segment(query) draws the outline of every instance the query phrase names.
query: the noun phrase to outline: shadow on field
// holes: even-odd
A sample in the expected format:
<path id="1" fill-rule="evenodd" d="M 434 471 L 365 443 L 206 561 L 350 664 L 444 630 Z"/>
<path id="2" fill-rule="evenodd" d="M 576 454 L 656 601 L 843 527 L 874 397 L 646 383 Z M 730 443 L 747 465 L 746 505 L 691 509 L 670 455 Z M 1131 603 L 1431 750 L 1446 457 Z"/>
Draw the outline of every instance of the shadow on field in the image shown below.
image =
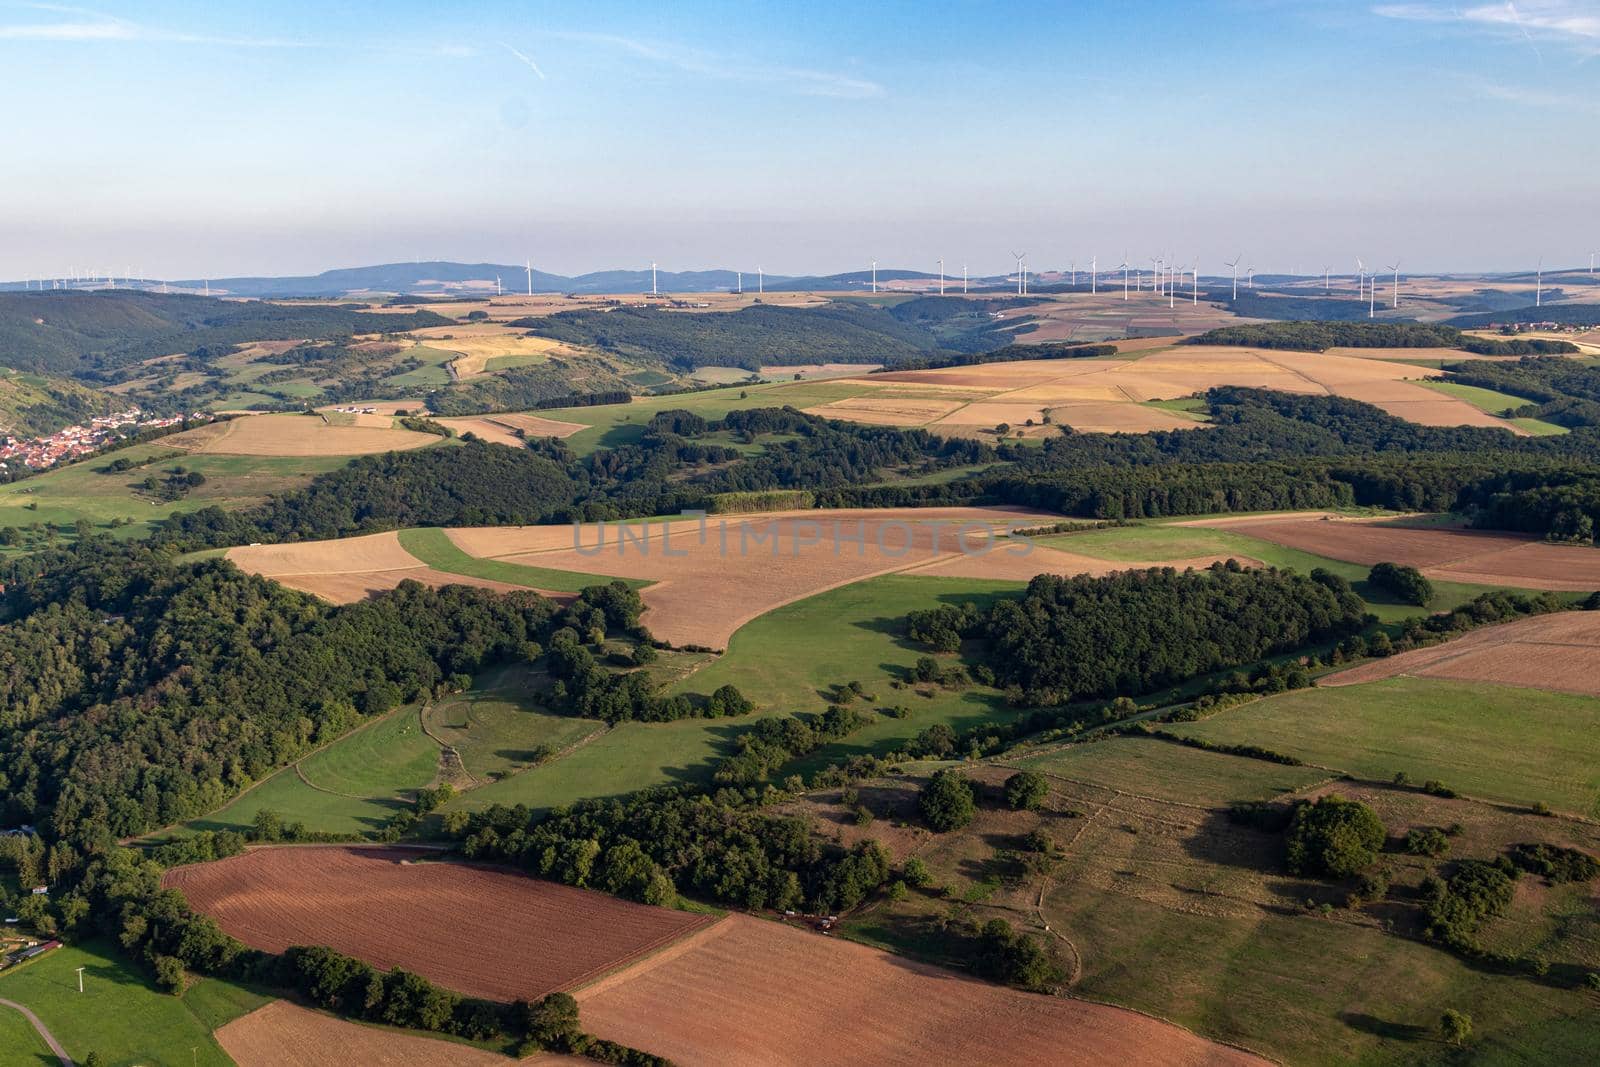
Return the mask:
<path id="1" fill-rule="evenodd" d="M 1341 1021 L 1352 1028 L 1381 1038 L 1406 1041 L 1415 1041 L 1431 1036 L 1433 1031 L 1426 1027 L 1414 1024 L 1385 1020 L 1369 1014 L 1353 1012 L 1341 1012 L 1338 1017 Z"/>

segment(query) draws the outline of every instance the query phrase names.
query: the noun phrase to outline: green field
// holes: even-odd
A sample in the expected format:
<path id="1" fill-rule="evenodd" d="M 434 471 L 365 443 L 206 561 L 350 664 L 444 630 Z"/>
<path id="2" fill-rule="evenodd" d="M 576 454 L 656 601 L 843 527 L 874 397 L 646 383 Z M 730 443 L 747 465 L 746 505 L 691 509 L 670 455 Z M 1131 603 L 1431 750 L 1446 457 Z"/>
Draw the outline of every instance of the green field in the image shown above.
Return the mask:
<path id="1" fill-rule="evenodd" d="M 430 733 L 455 749 L 467 774 L 479 782 L 493 781 L 530 768 L 540 748 L 560 752 L 603 729 L 601 722 L 547 712 L 529 703 L 528 694 L 548 682 L 522 663 L 494 669 L 480 678 L 473 689 L 432 704 L 423 713 Z"/>
<path id="2" fill-rule="evenodd" d="M 21 967 L 0 974 L 0 997 L 29 1006 L 79 1064 L 93 1051 L 110 1067 L 144 1064 L 177 1067 L 196 1064 L 227 1065 L 233 1063 L 212 1037 L 213 1029 L 263 1005 L 270 999 L 215 978 L 200 979 L 179 998 L 156 988 L 108 946 L 92 943 L 65 946 Z M 0 1047 L 0 1065 L 54 1063 L 54 1057 L 44 1061 L 27 1055 L 14 1056 L 10 1044 Z M 83 967 L 84 993 L 78 993 L 76 968 Z M 9 1036 L 8 1028 L 0 1025 L 0 1038 Z M 21 1019 L 9 1009 L 0 1009 L 6 1016 Z"/>
<path id="3" fill-rule="evenodd" d="M 1329 776 L 1325 771 L 1303 767 L 1295 767 L 1200 750 L 1152 738 L 1125 737 L 1068 746 L 1056 750 L 1002 761 L 1005 765 L 1029 769 L 1126 792 L 1192 804 L 1223 806 L 1239 801 L 1265 800 L 1282 793 L 1298 790 Z"/>
<path id="4" fill-rule="evenodd" d="M 1207 403 L 1202 397 L 1184 397 L 1172 399 L 1144 401 L 1144 406 L 1155 408 L 1191 418 L 1197 422 L 1210 422 L 1210 417 Z"/>
<path id="5" fill-rule="evenodd" d="M 688 410 L 714 420 L 735 409 L 789 406 L 804 408 L 858 395 L 874 387 L 822 380 L 740 385 L 688 393 L 654 397 L 635 397 L 631 403 L 623 404 L 540 410 L 533 413 L 542 417 L 583 424 L 589 428 L 564 439 L 580 457 L 601 448 L 636 443 L 643 435 L 645 426 L 657 412 L 669 410 Z"/>
<path id="6" fill-rule="evenodd" d="M 849 585 L 776 609 L 736 630 L 726 653 L 668 690 L 706 694 L 722 684 L 733 684 L 758 704 L 757 716 L 820 712 L 829 704 L 832 686 L 858 679 L 876 701 L 855 704 L 864 711 L 891 704 L 905 704 L 913 713 L 900 719 L 875 714 L 871 725 L 785 769 L 802 772 L 860 753 L 889 751 L 933 724 L 943 722 L 958 730 L 988 722 L 1006 722 L 1022 713 L 1005 705 L 998 692 L 975 686 L 963 691 L 938 690 L 929 698 L 909 689 L 892 689 L 888 682 L 926 652 L 897 636 L 900 621 L 909 611 L 946 602 L 982 601 L 1019 588 L 1016 583 L 891 575 Z M 660 724 L 626 723 L 609 730 L 562 759 L 462 795 L 452 805 L 474 810 L 496 803 L 524 803 L 539 809 L 594 796 L 614 796 L 663 782 L 706 782 L 715 759 L 734 751 L 735 739 L 754 717 L 717 720 L 692 719 Z"/>
<path id="7" fill-rule="evenodd" d="M 1347 922 L 1266 912 L 1242 917 L 1164 908 L 1127 894 L 1095 891 L 1069 882 L 1049 893 L 1044 907 L 1053 928 L 1067 930 L 1087 963 L 1076 994 L 1154 1014 L 1220 1040 L 1237 1042 L 1287 1063 L 1429 1064 L 1433 1063 L 1522 1064 L 1588 1062 L 1597 1037 L 1591 994 L 1524 979 L 1494 978 L 1436 947 Z M 1447 1048 L 1437 1040 L 1439 1013 L 1447 1006 L 1468 1012 L 1474 1021 L 1475 1038 L 1467 1056 L 1444 1058 Z"/>
<path id="8" fill-rule="evenodd" d="M 261 810 L 274 811 L 290 822 L 303 822 L 310 830 L 362 836 L 379 829 L 388 818 L 405 807 L 412 793 L 438 779 L 442 744 L 423 730 L 418 707 L 410 704 L 362 726 L 257 785 L 221 809 L 187 824 L 184 831 L 248 828 Z M 537 749 L 563 750 L 602 728 L 600 723 L 546 712 L 529 703 L 529 693 L 544 681 L 523 665 L 513 664 L 485 672 L 471 689 L 426 708 L 428 728 L 458 751 L 465 771 L 480 783 L 530 767 Z"/>
<path id="9" fill-rule="evenodd" d="M 1525 398 L 1497 391 L 1450 381 L 1426 380 L 1419 383 L 1433 390 L 1464 400 L 1480 410 L 1493 415 L 1502 416 L 1504 412 L 1526 406 L 1534 402 Z M 1534 418 L 1510 418 L 1512 423 L 1536 436 L 1547 436 L 1560 435 L 1569 432 L 1566 427 Z"/>
<path id="10" fill-rule="evenodd" d="M 1303 690 L 1228 709 L 1200 722 L 1170 726 L 1174 732 L 1216 742 L 1255 744 L 1370 779 L 1386 780 L 1403 771 L 1415 782 L 1435 778 L 1466 794 L 1522 805 L 1543 802 L 1562 810 L 1600 818 L 1600 702 L 1581 696 L 1476 683 L 1428 679 L 1400 678 L 1354 686 Z"/>
<path id="11" fill-rule="evenodd" d="M 234 509 L 262 502 L 269 494 L 284 492 L 304 484 L 316 475 L 344 466 L 351 457 L 276 457 L 209 455 L 173 455 L 174 447 L 158 441 L 86 460 L 0 488 L 0 526 L 26 527 L 35 522 L 70 526 L 81 518 L 89 520 L 101 532 L 111 532 L 120 537 L 143 537 L 159 519 L 213 505 Z M 205 475 L 207 482 L 176 502 L 157 501 L 134 488 L 146 478 L 178 465 Z M 148 464 L 118 473 L 102 473 L 95 469 L 122 457 Z M 112 531 L 108 524 L 114 519 L 132 521 Z"/>
<path id="12" fill-rule="evenodd" d="M 586 587 L 621 580 L 633 588 L 644 588 L 654 583 L 640 579 L 615 579 L 604 576 L 537 567 L 469 555 L 453 543 L 443 529 L 436 528 L 401 529 L 398 534 L 401 545 L 412 555 L 429 566 L 446 572 L 556 592 L 578 592 Z"/>
<path id="13" fill-rule="evenodd" d="M 1178 559 L 1210 555 L 1232 554 L 1306 574 L 1319 567 L 1348 579 L 1372 612 L 1385 622 L 1395 622 L 1421 614 L 1419 607 L 1398 602 L 1392 595 L 1367 583 L 1368 566 L 1341 561 L 1290 548 L 1232 530 L 1173 525 L 1174 519 L 1039 537 L 1036 543 L 1101 559 L 1123 561 Z M 1493 587 L 1434 581 L 1435 596 L 1428 606 L 1429 611 L 1447 611 Z"/>

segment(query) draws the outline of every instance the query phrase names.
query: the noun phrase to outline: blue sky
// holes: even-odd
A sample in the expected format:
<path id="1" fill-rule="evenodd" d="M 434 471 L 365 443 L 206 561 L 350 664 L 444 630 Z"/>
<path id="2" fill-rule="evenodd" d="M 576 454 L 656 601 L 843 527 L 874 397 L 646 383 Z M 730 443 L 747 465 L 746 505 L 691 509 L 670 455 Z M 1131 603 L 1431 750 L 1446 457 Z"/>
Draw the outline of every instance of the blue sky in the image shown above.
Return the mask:
<path id="1" fill-rule="evenodd" d="M 151 3 L 86 7 L 0 1 L 0 86 L 7 148 L 0 156 L 0 277 L 58 272 L 73 264 L 167 276 L 297 272 L 407 258 L 522 261 L 564 273 L 658 261 L 676 270 L 720 266 L 788 273 L 858 269 L 868 261 L 1001 272 L 1017 247 L 1039 268 L 1169 254 L 1214 268 L 1240 251 L 1261 270 L 1352 268 L 1356 255 L 1433 270 L 1586 263 L 1600 236 L 1600 0 L 1372 3 L 1269 0 L 1096 3 L 650 3 Z"/>

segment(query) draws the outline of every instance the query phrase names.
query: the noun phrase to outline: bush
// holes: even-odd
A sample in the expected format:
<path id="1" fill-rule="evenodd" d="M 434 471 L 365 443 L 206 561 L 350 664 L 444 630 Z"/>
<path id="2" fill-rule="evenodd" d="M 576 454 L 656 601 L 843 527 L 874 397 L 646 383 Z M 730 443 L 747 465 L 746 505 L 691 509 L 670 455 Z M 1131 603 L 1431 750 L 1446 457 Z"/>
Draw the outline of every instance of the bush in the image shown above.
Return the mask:
<path id="1" fill-rule="evenodd" d="M 1371 568 L 1368 579 L 1371 584 L 1394 595 L 1404 603 L 1424 606 L 1433 598 L 1434 592 L 1431 582 L 1414 567 L 1399 565 L 1389 562 L 1380 562 Z"/>
<path id="2" fill-rule="evenodd" d="M 1435 858 L 1443 855 L 1449 848 L 1449 840 L 1443 831 L 1437 828 L 1415 829 L 1408 832 L 1405 839 L 1405 847 L 1407 852 L 1413 855 Z"/>
<path id="3" fill-rule="evenodd" d="M 971 822 L 975 811 L 974 791 L 970 781 L 950 768 L 936 773 L 920 793 L 918 800 L 919 811 L 931 829 L 943 833 L 965 826 Z"/>
<path id="4" fill-rule="evenodd" d="M 1296 874 L 1344 878 L 1361 871 L 1374 863 L 1386 839 L 1386 831 L 1375 813 L 1364 804 L 1331 795 L 1310 803 L 1303 803 L 1294 812 L 1287 834 L 1286 860 L 1290 871 Z"/>
<path id="5" fill-rule="evenodd" d="M 932 884 L 933 879 L 931 873 L 923 860 L 917 857 L 911 857 L 905 861 L 902 871 L 904 881 L 907 885 L 917 888 L 925 888 Z"/>
<path id="6" fill-rule="evenodd" d="M 1034 771 L 1020 771 L 1006 780 L 1004 787 L 1005 802 L 1014 810 L 1038 810 L 1043 804 L 1049 793 L 1049 784 L 1044 775 Z"/>

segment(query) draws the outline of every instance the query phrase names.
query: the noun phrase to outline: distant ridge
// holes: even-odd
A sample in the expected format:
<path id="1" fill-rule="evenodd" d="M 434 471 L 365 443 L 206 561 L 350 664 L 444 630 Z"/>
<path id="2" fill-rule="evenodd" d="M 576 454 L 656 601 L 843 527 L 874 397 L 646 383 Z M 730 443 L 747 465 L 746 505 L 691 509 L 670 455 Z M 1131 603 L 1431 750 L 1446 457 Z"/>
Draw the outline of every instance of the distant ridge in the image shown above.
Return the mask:
<path id="1" fill-rule="evenodd" d="M 310 276 L 250 276 L 168 279 L 171 286 L 187 290 L 209 289 L 215 295 L 259 297 L 337 297 L 373 292 L 415 295 L 492 295 L 497 276 L 506 294 L 525 292 L 529 280 L 523 265 L 442 261 L 422 261 L 334 269 Z M 534 292 L 593 294 L 650 292 L 651 270 L 605 270 L 571 277 L 534 269 L 532 274 Z M 735 270 L 716 269 L 700 271 L 657 271 L 655 288 L 664 294 L 735 290 L 741 279 Z M 872 281 L 870 270 L 805 277 L 765 274 L 765 288 L 773 291 L 838 290 L 868 290 Z M 878 281 L 936 280 L 937 274 L 884 268 L 878 271 Z M 745 271 L 743 277 L 744 291 L 753 293 L 759 285 L 755 271 Z M 22 290 L 25 282 L 3 282 L 0 291 Z M 140 282 L 134 286 L 145 290 L 160 283 Z M 973 278 L 973 285 L 994 280 Z"/>

